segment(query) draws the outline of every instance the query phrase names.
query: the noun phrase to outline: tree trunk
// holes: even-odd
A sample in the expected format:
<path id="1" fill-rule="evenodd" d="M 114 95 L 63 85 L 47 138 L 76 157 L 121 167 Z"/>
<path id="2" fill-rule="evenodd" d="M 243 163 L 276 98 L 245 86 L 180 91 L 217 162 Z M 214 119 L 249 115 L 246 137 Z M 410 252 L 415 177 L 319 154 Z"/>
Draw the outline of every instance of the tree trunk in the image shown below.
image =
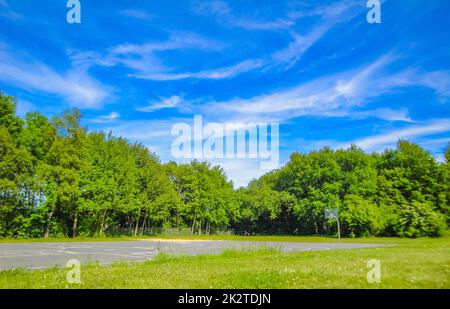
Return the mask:
<path id="1" fill-rule="evenodd" d="M 105 210 L 103 216 L 101 224 L 100 233 L 100 235 L 103 235 L 104 231 L 105 222 L 107 211 L 108 210 Z"/>
<path id="2" fill-rule="evenodd" d="M 290 227 L 288 221 L 287 216 L 284 216 L 286 227 L 289 234 L 291 234 Z"/>
<path id="3" fill-rule="evenodd" d="M 44 238 L 48 238 L 49 236 L 50 227 L 52 216 L 53 218 L 53 210 L 48 214 L 47 219 L 44 235 Z"/>
<path id="4" fill-rule="evenodd" d="M 193 235 L 196 221 L 196 214 L 195 212 L 194 217 L 191 229 L 191 235 Z"/>
<path id="5" fill-rule="evenodd" d="M 74 239 L 77 235 L 77 227 L 78 217 L 78 213 L 75 213 L 75 214 L 72 226 L 72 236 Z"/>
<path id="6" fill-rule="evenodd" d="M 143 223 L 141 229 L 140 235 L 142 236 L 146 225 L 147 215 L 145 211 L 143 219 Z"/>
<path id="7" fill-rule="evenodd" d="M 140 215 L 136 221 L 135 229 L 134 234 L 134 236 L 137 236 L 138 229 L 139 227 L 139 225 Z"/>

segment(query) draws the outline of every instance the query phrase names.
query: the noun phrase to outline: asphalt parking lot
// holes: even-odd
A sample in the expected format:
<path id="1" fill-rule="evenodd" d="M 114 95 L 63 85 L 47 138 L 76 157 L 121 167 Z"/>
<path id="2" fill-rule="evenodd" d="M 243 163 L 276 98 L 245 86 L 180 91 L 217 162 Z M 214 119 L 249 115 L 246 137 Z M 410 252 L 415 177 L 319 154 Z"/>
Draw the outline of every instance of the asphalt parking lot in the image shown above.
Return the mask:
<path id="1" fill-rule="evenodd" d="M 363 248 L 384 246 L 379 244 L 347 243 L 312 243 L 290 242 L 265 242 L 243 241 L 213 241 L 161 240 L 139 240 L 134 241 L 88 242 L 46 242 L 24 243 L 0 243 L 0 270 L 13 269 L 17 268 L 38 269 L 56 266 L 65 266 L 70 259 L 78 259 L 81 263 L 96 262 L 106 265 L 119 261 L 142 262 L 153 258 L 160 253 L 180 255 L 217 254 L 229 249 L 238 250 L 255 249 L 263 247 L 279 249 L 283 252 L 293 252 L 315 250 L 330 250 Z"/>

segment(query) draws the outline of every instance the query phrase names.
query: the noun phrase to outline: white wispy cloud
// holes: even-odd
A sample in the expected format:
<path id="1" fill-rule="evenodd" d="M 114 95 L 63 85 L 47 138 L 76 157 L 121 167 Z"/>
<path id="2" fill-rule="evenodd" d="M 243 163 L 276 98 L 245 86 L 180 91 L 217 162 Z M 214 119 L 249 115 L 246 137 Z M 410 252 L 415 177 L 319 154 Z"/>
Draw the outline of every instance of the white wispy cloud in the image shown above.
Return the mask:
<path id="1" fill-rule="evenodd" d="M 284 65 L 286 70 L 287 69 L 295 65 L 308 50 L 334 27 L 340 23 L 349 21 L 362 12 L 363 8 L 359 3 L 353 0 L 348 0 L 324 6 L 308 7 L 298 11 L 293 11 L 289 13 L 289 17 L 293 20 L 297 20 L 307 17 L 318 16 L 319 20 L 311 28 L 308 32 L 301 34 L 294 31 L 291 32 L 292 40 L 290 44 L 285 48 L 273 53 L 272 58 L 273 62 Z"/>
<path id="2" fill-rule="evenodd" d="M 171 96 L 173 97 L 165 98 L 161 98 L 161 100 L 157 102 L 154 102 L 147 106 L 141 107 L 137 107 L 136 110 L 142 112 L 152 112 L 163 109 L 172 108 L 178 107 L 183 101 L 182 97 L 180 96 Z"/>
<path id="3" fill-rule="evenodd" d="M 415 121 L 410 117 L 408 109 L 403 107 L 398 109 L 383 108 L 379 108 L 370 110 L 358 111 L 352 111 L 350 115 L 347 113 L 343 116 L 350 116 L 357 119 L 359 118 L 362 119 L 371 117 L 380 119 L 388 121 L 394 121 L 414 123 Z"/>
<path id="4" fill-rule="evenodd" d="M 292 40 L 287 47 L 276 51 L 268 56 L 250 59 L 245 59 L 229 66 L 188 72 L 180 72 L 177 67 L 173 67 L 169 64 L 165 64 L 157 54 L 164 51 L 194 49 L 205 51 L 221 52 L 225 46 L 223 43 L 209 39 L 194 33 L 186 32 L 173 32 L 167 40 L 158 42 L 150 42 L 138 44 L 132 43 L 121 44 L 110 48 L 106 54 L 102 54 L 94 52 L 71 52 L 71 58 L 77 65 L 91 66 L 95 65 L 109 67 L 118 65 L 126 67 L 132 71 L 129 76 L 134 78 L 161 81 L 168 81 L 188 79 L 228 79 L 233 78 L 241 74 L 259 69 L 266 69 L 275 66 L 281 66 L 285 69 L 292 67 L 301 59 L 302 55 L 338 23 L 349 20 L 362 9 L 354 0 L 348 0 L 329 6 L 321 6 L 308 8 L 308 15 L 300 14 L 296 11 L 290 12 L 286 18 L 267 22 L 260 22 L 249 19 L 235 18 L 232 14 L 231 9 L 227 3 L 221 0 L 197 3 L 194 10 L 200 14 L 211 14 L 225 18 L 228 22 L 236 26 L 248 29 L 266 29 L 289 28 L 300 18 L 315 16 L 319 16 L 319 21 L 310 28 L 306 33 L 302 34 L 292 31 Z"/>
<path id="5" fill-rule="evenodd" d="M 195 13 L 202 15 L 210 15 L 214 16 L 222 23 L 235 27 L 242 28 L 248 30 L 269 30 L 286 29 L 294 25 L 294 21 L 286 18 L 281 18 L 273 20 L 261 20 L 253 19 L 246 17 L 239 17 L 234 15 L 230 7 L 227 2 L 220 0 L 214 0 L 212 1 L 200 1 L 195 4 L 193 9 Z"/>
<path id="6" fill-rule="evenodd" d="M 0 16 L 3 17 L 13 20 L 19 20 L 24 19 L 24 17 L 23 15 L 13 11 L 8 10 L 0 12 Z"/>
<path id="7" fill-rule="evenodd" d="M 115 46 L 110 49 L 112 55 L 127 55 L 125 54 L 141 55 L 161 51 L 181 49 L 196 49 L 213 51 L 222 50 L 224 46 L 224 44 L 218 41 L 210 39 L 195 33 L 189 32 L 173 32 L 167 40 L 159 42 L 150 42 L 142 44 L 131 44 L 133 43 L 122 44 Z"/>
<path id="8" fill-rule="evenodd" d="M 120 136 L 128 139 L 134 141 L 145 143 L 151 143 L 158 144 L 158 139 L 166 137 L 170 137 L 171 128 L 174 122 L 171 120 L 131 120 L 127 121 L 123 120 L 118 122 L 113 125 L 109 125 L 103 128 L 104 131 L 111 131 Z"/>
<path id="9" fill-rule="evenodd" d="M 421 83 L 425 86 L 434 89 L 439 96 L 440 96 L 441 100 L 447 100 L 450 96 L 450 72 L 446 71 L 434 71 L 436 72 L 424 73 L 421 76 Z"/>
<path id="10" fill-rule="evenodd" d="M 164 161 L 174 160 L 171 154 L 171 145 L 175 139 L 171 134 L 171 129 L 174 123 L 178 121 L 184 121 L 182 120 L 175 120 L 171 119 L 169 120 L 119 120 L 111 124 L 99 124 L 95 129 L 100 129 L 106 132 L 111 132 L 116 136 L 122 137 L 132 142 L 138 142 L 144 145 L 149 149 L 157 154 Z"/>
<path id="11" fill-rule="evenodd" d="M 230 66 L 195 72 L 178 72 L 173 68 L 164 64 L 154 53 L 158 52 L 185 49 L 199 49 L 205 51 L 221 51 L 225 45 L 217 41 L 208 39 L 196 34 L 179 32 L 171 35 L 168 40 L 161 42 L 151 42 L 140 44 L 134 44 L 128 43 L 115 46 L 109 49 L 108 53 L 105 55 L 95 52 L 79 52 L 69 51 L 69 55 L 74 65 L 88 68 L 91 66 L 100 66 L 109 67 L 119 65 L 124 66 L 133 71 L 129 76 L 134 78 L 161 81 L 166 81 L 188 79 L 222 79 L 231 78 L 243 73 L 251 71 L 261 67 L 265 65 L 265 61 L 260 59 L 249 59 Z"/>
<path id="12" fill-rule="evenodd" d="M 345 0 L 330 4 L 322 5 L 315 3 L 296 2 L 290 3 L 290 9 L 284 16 L 270 20 L 258 19 L 248 16 L 237 16 L 233 11 L 228 2 L 221 0 L 213 0 L 209 1 L 196 1 L 193 7 L 193 12 L 200 15 L 213 16 L 221 23 L 225 25 L 250 30 L 286 30 L 292 28 L 300 19 L 312 17 L 321 17 L 319 29 L 329 28 L 334 24 L 352 16 L 349 12 L 354 11 L 360 11 L 364 8 L 359 1 L 351 0 Z"/>
<path id="13" fill-rule="evenodd" d="M 437 149 L 442 148 L 440 149 L 450 146 L 450 134 L 449 136 L 441 138 L 437 138 L 421 139 L 418 141 L 423 148 L 433 150 Z"/>
<path id="14" fill-rule="evenodd" d="M 388 149 L 394 149 L 400 140 L 406 140 L 418 144 L 433 155 L 438 162 L 445 162 L 444 151 L 450 144 L 450 119 L 435 119 L 435 120 L 419 123 L 401 128 L 388 128 L 382 129 L 379 133 L 356 139 L 345 141 L 331 139 L 307 140 L 300 138 L 293 138 L 287 139 L 288 149 L 303 152 L 308 152 L 318 150 L 324 147 L 329 147 L 333 149 L 344 149 L 349 147 L 353 144 L 368 152 L 382 152 Z"/>
<path id="15" fill-rule="evenodd" d="M 293 40 L 284 48 L 274 51 L 270 56 L 256 60 L 259 61 L 245 70 L 235 72 L 230 76 L 227 74 L 223 74 L 224 78 L 233 77 L 242 73 L 265 67 L 279 66 L 285 70 L 290 68 L 296 64 L 306 52 L 332 29 L 336 25 L 350 20 L 363 11 L 364 7 L 358 2 L 354 0 L 347 0 L 329 5 L 322 5 L 316 6 L 308 5 L 304 6 L 302 10 L 295 10 L 288 12 L 287 17 L 265 22 L 257 21 L 247 18 L 234 16 L 230 7 L 227 3 L 221 0 L 216 0 L 212 1 L 204 1 L 197 3 L 193 10 L 199 14 L 216 16 L 221 21 L 229 25 L 250 30 L 268 30 L 285 29 L 290 31 Z M 209 71 L 194 73 L 152 75 L 151 78 L 165 80 L 191 78 L 206 78 L 210 79 L 223 78 L 220 72 L 225 71 L 230 68 L 221 69 Z M 301 33 L 291 30 L 298 20 L 307 17 L 318 17 L 318 21 L 313 24 L 305 33 Z M 248 60 L 235 65 L 238 66 L 243 63 L 254 62 L 254 60 Z"/>
<path id="16" fill-rule="evenodd" d="M 104 85 L 90 76 L 87 71 L 79 68 L 74 68 L 62 73 L 56 71 L 44 63 L 27 56 L 20 56 L 15 52 L 10 51 L 4 46 L 0 46 L 0 80 L 4 82 L 31 92 L 36 91 L 59 96 L 64 98 L 66 102 L 73 106 L 81 108 L 97 108 L 103 105 L 105 101 L 113 90 L 112 88 Z"/>
<path id="17" fill-rule="evenodd" d="M 167 72 L 167 73 L 134 74 L 130 74 L 130 76 L 142 79 L 165 81 L 187 79 L 191 78 L 196 79 L 221 79 L 232 78 L 240 74 L 254 70 L 260 68 L 264 65 L 264 61 L 256 59 L 252 60 L 247 60 L 228 67 L 202 71 L 196 72 L 174 73 Z"/>
<path id="18" fill-rule="evenodd" d="M 396 90 L 403 87 L 419 86 L 431 88 L 439 95 L 445 94 L 450 88 L 443 87 L 441 80 L 428 78 L 428 76 L 446 76 L 446 72 L 422 72 L 416 69 L 407 69 L 394 73 L 389 73 L 386 67 L 397 58 L 392 53 L 388 53 L 366 66 L 358 69 L 327 76 L 286 89 L 245 99 L 237 98 L 222 102 L 208 102 L 203 106 L 198 107 L 205 113 L 215 115 L 219 109 L 222 116 L 256 120 L 265 118 L 268 114 L 273 122 L 280 122 L 302 116 L 341 117 L 376 117 L 388 120 L 411 121 L 405 108 L 395 111 L 391 109 L 377 109 L 370 111 L 359 110 L 371 99 Z M 434 79 L 436 83 L 429 82 Z"/>
<path id="19" fill-rule="evenodd" d="M 89 51 L 82 51 L 68 50 L 68 54 L 74 65 L 78 66 L 82 66 L 86 68 L 93 66 L 100 66 L 109 67 L 121 65 L 130 69 L 140 74 L 146 74 L 160 72 L 166 72 L 171 69 L 164 65 L 154 53 L 160 52 L 187 49 L 197 49 L 205 51 L 219 51 L 225 48 L 223 44 L 215 40 L 208 39 L 195 33 L 185 32 L 177 32 L 171 34 L 167 40 L 154 42 L 138 43 L 126 43 L 113 46 L 104 53 Z"/>
<path id="20" fill-rule="evenodd" d="M 400 140 L 407 140 L 416 141 L 420 137 L 429 136 L 441 133 L 450 132 L 450 119 L 441 119 L 439 120 L 435 120 L 428 123 L 412 126 L 400 129 L 396 129 L 380 134 L 359 139 L 351 142 L 367 151 L 381 151 L 387 148 L 392 147 Z"/>
<path id="21" fill-rule="evenodd" d="M 97 123 L 101 124 L 114 122 L 120 118 L 120 114 L 116 112 L 112 112 L 107 115 L 98 116 L 97 118 L 89 120 L 93 123 Z"/>
<path id="22" fill-rule="evenodd" d="M 13 20 L 17 21 L 18 20 L 24 19 L 24 16 L 21 14 L 14 11 L 10 9 L 9 3 L 5 0 L 0 0 L 0 7 L 2 8 L 0 12 L 0 17 L 2 17 Z"/>
<path id="23" fill-rule="evenodd" d="M 117 45 L 112 47 L 104 54 L 98 52 L 86 51 L 68 51 L 70 58 L 75 66 L 81 66 L 86 69 L 92 66 L 101 66 L 105 67 L 122 66 L 131 70 L 130 77 L 143 79 L 162 80 L 173 80 L 189 78 L 208 78 L 214 76 L 214 72 L 205 71 L 194 73 L 176 73 L 173 68 L 163 63 L 155 53 L 167 51 L 194 49 L 206 52 L 217 52 L 222 50 L 225 45 L 217 40 L 212 40 L 191 32 L 173 32 L 167 40 L 157 42 L 135 43 L 126 43 Z M 245 70 L 245 67 L 251 65 L 247 62 L 235 66 L 215 71 L 223 76 L 230 76 L 236 72 Z"/>
<path id="24" fill-rule="evenodd" d="M 19 98 L 17 100 L 17 107 L 16 109 L 19 116 L 23 117 L 29 112 L 33 112 L 38 110 L 38 108 L 32 103 L 30 101 Z"/>

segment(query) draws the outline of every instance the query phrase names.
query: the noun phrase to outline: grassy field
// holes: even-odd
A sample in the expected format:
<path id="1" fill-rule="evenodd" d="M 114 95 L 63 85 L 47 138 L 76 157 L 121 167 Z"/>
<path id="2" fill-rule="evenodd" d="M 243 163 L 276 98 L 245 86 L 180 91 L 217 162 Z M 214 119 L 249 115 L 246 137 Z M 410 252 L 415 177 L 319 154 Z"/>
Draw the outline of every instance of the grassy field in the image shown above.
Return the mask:
<path id="1" fill-rule="evenodd" d="M 243 252 L 230 251 L 219 255 L 209 255 L 190 257 L 179 257 L 161 256 L 154 260 L 139 264 L 118 263 L 111 266 L 83 265 L 81 269 L 81 284 L 67 284 L 66 279 L 67 270 L 54 268 L 46 270 L 30 271 L 20 269 L 0 272 L 0 288 L 445 288 L 450 289 L 450 235 L 435 239 L 422 238 L 416 239 L 382 238 L 348 239 L 341 240 L 347 242 L 388 243 L 397 245 L 388 247 L 331 251 L 316 251 L 293 253 L 282 253 L 272 250 L 263 250 Z M 319 237 L 274 237 L 198 236 L 196 238 L 239 240 L 332 242 L 338 240 Z M 369 284 L 366 279 L 368 259 L 378 259 L 381 263 L 381 284 Z M 122 240 L 135 238 L 118 238 Z"/>

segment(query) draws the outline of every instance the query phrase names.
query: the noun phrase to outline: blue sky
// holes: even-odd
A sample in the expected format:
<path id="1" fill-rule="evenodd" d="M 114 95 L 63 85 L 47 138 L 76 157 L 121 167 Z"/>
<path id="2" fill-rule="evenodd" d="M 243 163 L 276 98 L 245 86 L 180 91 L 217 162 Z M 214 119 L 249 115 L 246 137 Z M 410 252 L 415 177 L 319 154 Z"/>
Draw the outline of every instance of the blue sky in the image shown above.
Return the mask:
<path id="1" fill-rule="evenodd" d="M 171 135 L 171 127 L 178 122 L 192 122 L 194 114 L 202 115 L 205 122 L 280 123 L 280 157 L 283 164 L 294 151 L 305 152 L 327 146 L 338 148 L 355 143 L 368 152 L 394 147 L 398 139 L 407 139 L 420 144 L 441 160 L 443 151 L 450 141 L 450 17 L 450 3 L 445 0 L 387 0 L 382 2 L 382 24 L 368 24 L 366 0 L 326 1 L 266 1 L 262 0 L 216 1 L 176 0 L 132 1 L 81 0 L 81 24 L 67 24 L 65 0 L 20 1 L 0 0 L 0 90 L 18 98 L 18 111 L 22 115 L 29 111 L 39 111 L 49 116 L 56 115 L 68 108 L 77 107 L 84 113 L 83 124 L 94 130 L 106 130 L 146 145 L 165 161 L 172 160 L 170 148 L 175 137 Z M 237 186 L 263 174 L 258 161 L 253 159 L 217 160 L 211 161 L 222 165 Z"/>

